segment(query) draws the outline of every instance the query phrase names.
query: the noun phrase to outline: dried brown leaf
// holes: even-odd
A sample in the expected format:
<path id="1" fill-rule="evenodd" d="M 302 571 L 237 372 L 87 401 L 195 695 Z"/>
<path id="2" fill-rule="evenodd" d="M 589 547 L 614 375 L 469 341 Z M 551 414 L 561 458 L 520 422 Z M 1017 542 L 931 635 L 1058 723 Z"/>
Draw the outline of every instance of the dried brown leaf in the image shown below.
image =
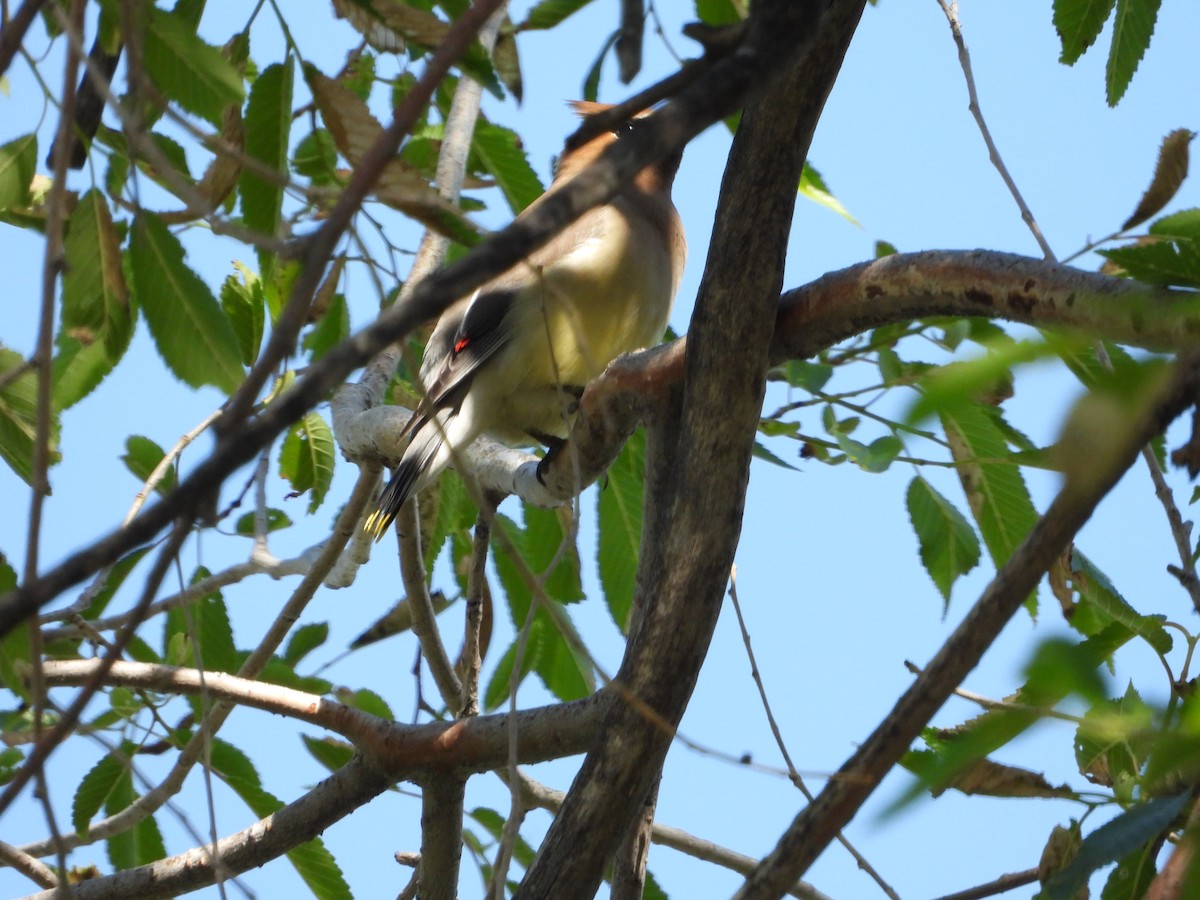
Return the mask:
<path id="1" fill-rule="evenodd" d="M 478 235 L 477 229 L 464 217 L 459 209 L 440 195 L 417 168 L 394 158 L 386 164 L 375 185 L 375 196 L 383 202 L 405 213 L 429 228 L 462 243 L 473 244 Z M 323 121 L 330 132 L 339 151 L 353 166 L 357 166 L 382 133 L 382 126 L 370 112 L 365 102 L 341 83 L 311 69 L 306 74 Z"/>
<path id="2" fill-rule="evenodd" d="M 1189 145 L 1196 132 L 1186 129 L 1175 129 L 1164 138 L 1158 156 L 1152 181 L 1132 215 L 1123 223 L 1122 230 L 1130 229 L 1152 217 L 1170 202 L 1187 176 L 1189 159 Z"/>

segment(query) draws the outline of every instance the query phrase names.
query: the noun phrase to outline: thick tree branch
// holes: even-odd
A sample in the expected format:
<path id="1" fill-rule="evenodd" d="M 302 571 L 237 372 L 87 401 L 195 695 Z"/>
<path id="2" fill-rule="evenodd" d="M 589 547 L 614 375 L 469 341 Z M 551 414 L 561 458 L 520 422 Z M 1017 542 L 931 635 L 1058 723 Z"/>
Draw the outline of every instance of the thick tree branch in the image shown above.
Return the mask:
<path id="1" fill-rule="evenodd" d="M 660 503 L 669 504 L 665 532 L 648 538 L 662 549 L 640 560 L 639 593 L 645 583 L 644 617 L 618 672 L 622 693 L 638 702 L 613 702 L 596 746 L 589 753 L 516 897 L 590 896 L 597 888 L 605 865 L 656 777 L 672 736 L 637 707 L 645 705 L 673 728 L 682 716 L 710 640 L 739 533 L 753 439 L 761 409 L 767 358 L 798 181 L 814 128 L 863 8 L 863 0 L 836 0 L 799 4 L 786 0 L 764 0 L 753 7 L 748 41 L 760 41 L 787 66 L 744 111 L 727 166 L 711 250 L 689 336 L 682 408 L 674 472 Z"/>
<path id="2" fill-rule="evenodd" d="M 1112 453 L 1097 460 L 1087 479 L 1068 479 L 1054 502 L 989 585 L 971 611 L 874 732 L 828 782 L 824 790 L 796 818 L 736 897 L 741 900 L 779 897 L 803 873 L 851 818 L 961 681 L 970 672 L 1049 567 L 1058 558 L 1096 506 L 1134 461 L 1141 448 L 1195 401 L 1200 383 L 1200 354 L 1193 353 L 1180 360 L 1170 381 L 1133 417 L 1124 433 L 1112 433 Z"/>
<path id="3" fill-rule="evenodd" d="M 204 672 L 203 683 L 197 670 L 129 662 L 115 662 L 104 680 L 105 685 L 195 695 L 203 689 L 215 699 L 287 716 L 335 732 L 356 745 L 396 779 L 415 779 L 421 772 L 481 772 L 508 764 L 509 714 L 479 716 L 453 721 L 414 725 L 387 721 L 318 695 L 218 672 Z M 519 763 L 529 764 L 584 752 L 595 733 L 608 695 L 603 693 L 578 701 L 517 712 Z M 47 661 L 46 676 L 49 687 L 84 684 L 102 665 L 98 660 Z"/>

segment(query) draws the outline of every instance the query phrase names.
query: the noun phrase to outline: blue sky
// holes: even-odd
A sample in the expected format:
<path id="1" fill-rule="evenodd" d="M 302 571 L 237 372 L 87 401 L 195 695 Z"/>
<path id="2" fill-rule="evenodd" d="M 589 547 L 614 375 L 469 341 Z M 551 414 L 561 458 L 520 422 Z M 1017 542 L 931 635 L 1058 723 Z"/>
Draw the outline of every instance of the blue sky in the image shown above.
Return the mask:
<path id="1" fill-rule="evenodd" d="M 958 583 L 948 613 L 921 565 L 902 497 L 914 471 L 900 464 L 882 476 L 795 459 L 795 446 L 778 440 L 771 448 L 801 467 L 798 473 L 755 462 L 738 562 L 738 589 L 761 672 L 793 758 L 815 788 L 862 741 L 910 681 L 903 660 L 921 664 L 935 652 L 991 576 L 986 564 Z M 866 11 L 809 156 L 861 227 L 803 200 L 796 211 L 785 285 L 793 286 L 870 257 L 877 239 L 906 250 L 978 247 L 1039 255 L 967 112 L 966 91 L 949 30 L 935 0 L 887 0 Z M 1176 0 L 1164 4 L 1149 54 L 1117 110 L 1104 103 L 1103 68 L 1107 37 L 1073 69 L 1060 66 L 1048 1 L 1013 4 L 963 2 L 962 16 L 985 114 L 1007 165 L 1060 257 L 1120 225 L 1147 186 L 1161 137 L 1176 127 L 1200 128 L 1192 57 L 1200 29 L 1200 7 Z M 1035 865 L 1050 828 L 1080 811 L 1073 803 L 942 796 L 885 819 L 880 813 L 909 783 L 902 773 L 889 778 L 848 830 L 848 837 L 904 898 L 936 896 Z M 196 424 L 220 399 L 167 381 L 143 330 L 119 371 L 91 398 L 63 417 L 63 464 L 55 468 L 42 557 L 48 564 L 118 522 L 139 487 L 119 461 L 127 433 L 144 433 L 165 446 Z M 659 805 L 659 819 L 749 855 L 764 855 L 803 803 L 786 779 L 736 766 L 677 744 L 670 753 Z M 598 0 L 554 34 L 527 33 L 519 39 L 525 78 L 524 106 L 487 100 L 487 114 L 523 135 L 531 162 L 548 181 L 549 161 L 574 123 L 562 101 L 575 97 L 601 40 L 615 26 L 615 4 Z M 1189 599 L 1166 573 L 1173 545 L 1144 469 L 1132 470 L 1078 540 L 1136 607 L 1195 625 Z M 699 743 L 770 766 L 780 766 L 731 609 L 725 609 L 682 732 Z M 391 792 L 325 833 L 359 897 L 394 896 L 401 883 L 391 853 L 418 847 L 419 799 Z M 685 332 L 701 273 L 729 136 L 719 125 L 689 146 L 674 189 L 692 252 L 671 325 Z M 255 711 L 235 713 L 226 734 L 255 760 L 269 790 L 287 799 L 323 776 L 287 723 Z M 318 594 L 303 621 L 330 621 L 332 636 L 318 662 L 333 656 L 393 602 L 399 590 L 394 559 L 379 550 L 351 589 Z M 367 649 L 324 673 L 335 681 L 380 692 L 403 719 L 413 710 L 412 643 L 400 638 Z M 1065 628 L 1046 594 L 1038 624 L 1019 614 L 965 687 L 995 698 L 1012 692 L 1037 641 Z M 1049 443 L 1080 388 L 1072 378 L 1045 365 L 1020 372 L 1011 417 L 1035 442 Z M 3 237 L 12 285 L 0 343 L 28 352 L 34 337 L 41 245 L 6 226 Z M 1084 784 L 1073 765 L 1070 728 L 1044 723 L 1003 751 L 1000 760 L 1044 771 L 1050 783 Z M 649 867 L 671 898 L 728 896 L 740 879 L 670 850 L 654 848 Z M 280 604 L 286 587 L 260 580 L 226 591 L 240 645 L 249 645 Z M 834 844 L 806 878 L 836 898 L 881 896 L 848 855 Z M 570 611 L 606 671 L 616 670 L 622 649 L 589 570 L 591 597 Z M 0 105 L 0 142 L 25 131 L 39 103 L 27 66 L 17 62 Z M 353 478 L 343 463 L 326 508 L 272 542 L 276 555 L 292 555 L 320 538 Z M 329 72 L 340 63 L 333 52 L 352 43 L 346 25 L 332 38 L 323 13 L 292 25 L 301 50 Z M 68 816 L 70 790 L 102 751 L 84 744 L 58 754 L 51 766 L 55 804 Z M 244 250 L 225 240 L 199 241 L 188 260 L 214 288 Z M 1119 653 L 1115 693 L 1133 676 L 1153 698 L 1164 680 L 1155 658 L 1136 647 Z M 219 566 L 243 557 L 249 546 L 207 538 L 188 547 L 185 566 Z M 26 802 L 0 822 L 0 838 L 15 843 L 42 832 L 40 813 Z M 260 898 L 291 894 L 295 877 L 286 865 L 242 877 Z M 487 775 L 470 785 L 467 805 L 507 810 L 507 792 Z M 24 514 L 0 518 L 0 548 L 14 561 L 24 554 Z M 224 835 L 252 821 L 240 801 L 218 792 L 218 831 Z M 674 68 L 650 28 L 642 87 Z M 660 10 L 672 44 L 685 56 L 694 48 L 679 32 L 691 4 Z M 349 286 L 353 323 L 362 326 L 376 299 L 361 276 Z M 578 761 L 566 760 L 530 771 L 553 788 L 566 789 Z M 0 495 L 11 510 L 27 507 L 27 490 L 10 472 L 0 470 Z M 179 799 L 195 826 L 206 830 L 202 788 L 197 783 Z M 1038 473 L 1026 477 L 1040 510 L 1052 499 L 1057 479 Z M 589 562 L 595 492 L 584 497 L 581 554 Z M 972 705 L 954 699 L 936 720 L 949 726 L 975 714 Z M 922 470 L 950 498 L 962 498 L 950 472 Z M 0 869 L 0 896 L 22 893 L 29 884 Z M 605 101 L 623 97 L 610 62 L 600 93 Z M 167 814 L 163 819 L 173 851 L 192 845 Z M 481 894 L 473 867 L 464 860 L 462 897 Z M 1200 191 L 1188 182 L 1171 209 L 1200 205 Z M 215 43 L 227 36 L 212 4 L 204 28 Z M 497 196 L 482 222 L 502 225 L 506 208 Z M 547 700 L 532 680 L 521 691 L 523 706 Z M 525 835 L 535 840 L 549 817 L 534 812 Z M 1192 494 L 1183 477 L 1171 476 L 1182 504 Z M 493 648 L 508 645 L 502 615 Z M 285 484 L 275 482 L 272 500 L 284 505 Z M 773 387 L 766 409 L 787 399 Z M 819 433 L 815 410 L 800 421 Z M 145 768 L 152 779 L 163 763 L 150 759 Z M 287 511 L 301 520 L 300 500 Z"/>

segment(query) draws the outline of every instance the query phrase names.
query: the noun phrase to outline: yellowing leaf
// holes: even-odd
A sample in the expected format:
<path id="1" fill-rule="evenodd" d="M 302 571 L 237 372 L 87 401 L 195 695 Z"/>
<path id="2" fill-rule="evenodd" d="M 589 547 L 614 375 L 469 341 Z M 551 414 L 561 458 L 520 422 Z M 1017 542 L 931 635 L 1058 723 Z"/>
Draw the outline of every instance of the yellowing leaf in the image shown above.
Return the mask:
<path id="1" fill-rule="evenodd" d="M 1163 138 L 1151 184 L 1142 197 L 1133 213 L 1122 225 L 1122 230 L 1127 230 L 1145 221 L 1160 211 L 1177 193 L 1188 173 L 1189 157 L 1189 145 L 1196 133 L 1187 129 L 1176 129 Z"/>

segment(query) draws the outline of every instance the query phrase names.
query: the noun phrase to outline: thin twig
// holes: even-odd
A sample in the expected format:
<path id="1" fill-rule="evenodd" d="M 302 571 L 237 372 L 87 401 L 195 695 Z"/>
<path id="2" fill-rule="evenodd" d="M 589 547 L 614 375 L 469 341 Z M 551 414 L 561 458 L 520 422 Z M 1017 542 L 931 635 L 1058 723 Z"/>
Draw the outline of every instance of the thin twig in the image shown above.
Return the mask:
<path id="1" fill-rule="evenodd" d="M 419 498 L 413 497 L 398 511 L 395 527 L 397 538 L 401 575 L 412 617 L 412 630 L 419 640 L 422 653 L 438 688 L 442 705 L 448 708 L 457 704 L 461 698 L 463 689 L 441 637 L 428 587 L 420 539 Z"/>
<path id="2" fill-rule="evenodd" d="M 486 566 L 490 542 L 491 524 L 496 509 L 495 496 L 485 494 L 485 502 L 489 502 L 489 509 L 481 512 L 475 524 L 471 562 L 468 579 L 464 644 L 461 660 L 461 667 L 463 674 L 463 686 L 460 707 L 462 717 L 477 715 L 479 710 L 479 680 L 482 661 L 481 636 L 486 590 Z"/>
<path id="3" fill-rule="evenodd" d="M 21 47 L 26 33 L 41 7 L 45 4 L 46 0 L 25 0 L 0 31 L 0 76 L 4 75 L 16 54 Z"/>
<path id="4" fill-rule="evenodd" d="M 936 0 L 946 16 L 957 48 L 959 61 L 964 73 L 969 99 L 969 107 L 987 147 L 990 161 L 996 168 L 1018 207 L 1022 217 L 1040 248 L 1046 261 L 1054 262 L 1056 258 L 1034 217 L 1002 160 L 982 113 L 977 93 L 969 52 L 965 43 L 958 14 L 958 0 Z"/>
<path id="5" fill-rule="evenodd" d="M 1020 872 L 1010 873 L 1002 876 L 989 883 L 937 898 L 937 900 L 981 900 L 1036 882 L 1040 876 L 1037 867 Z"/>
<path id="6" fill-rule="evenodd" d="M 737 594 L 736 579 L 736 565 L 730 571 L 729 594 L 738 622 L 751 671 L 751 676 L 755 683 L 774 738 L 787 767 L 789 778 L 810 804 L 814 798 L 792 760 L 771 707 L 752 647 L 751 640 Z M 862 870 L 875 881 L 881 890 L 892 900 L 900 900 L 897 893 L 839 830 L 836 837 Z"/>

